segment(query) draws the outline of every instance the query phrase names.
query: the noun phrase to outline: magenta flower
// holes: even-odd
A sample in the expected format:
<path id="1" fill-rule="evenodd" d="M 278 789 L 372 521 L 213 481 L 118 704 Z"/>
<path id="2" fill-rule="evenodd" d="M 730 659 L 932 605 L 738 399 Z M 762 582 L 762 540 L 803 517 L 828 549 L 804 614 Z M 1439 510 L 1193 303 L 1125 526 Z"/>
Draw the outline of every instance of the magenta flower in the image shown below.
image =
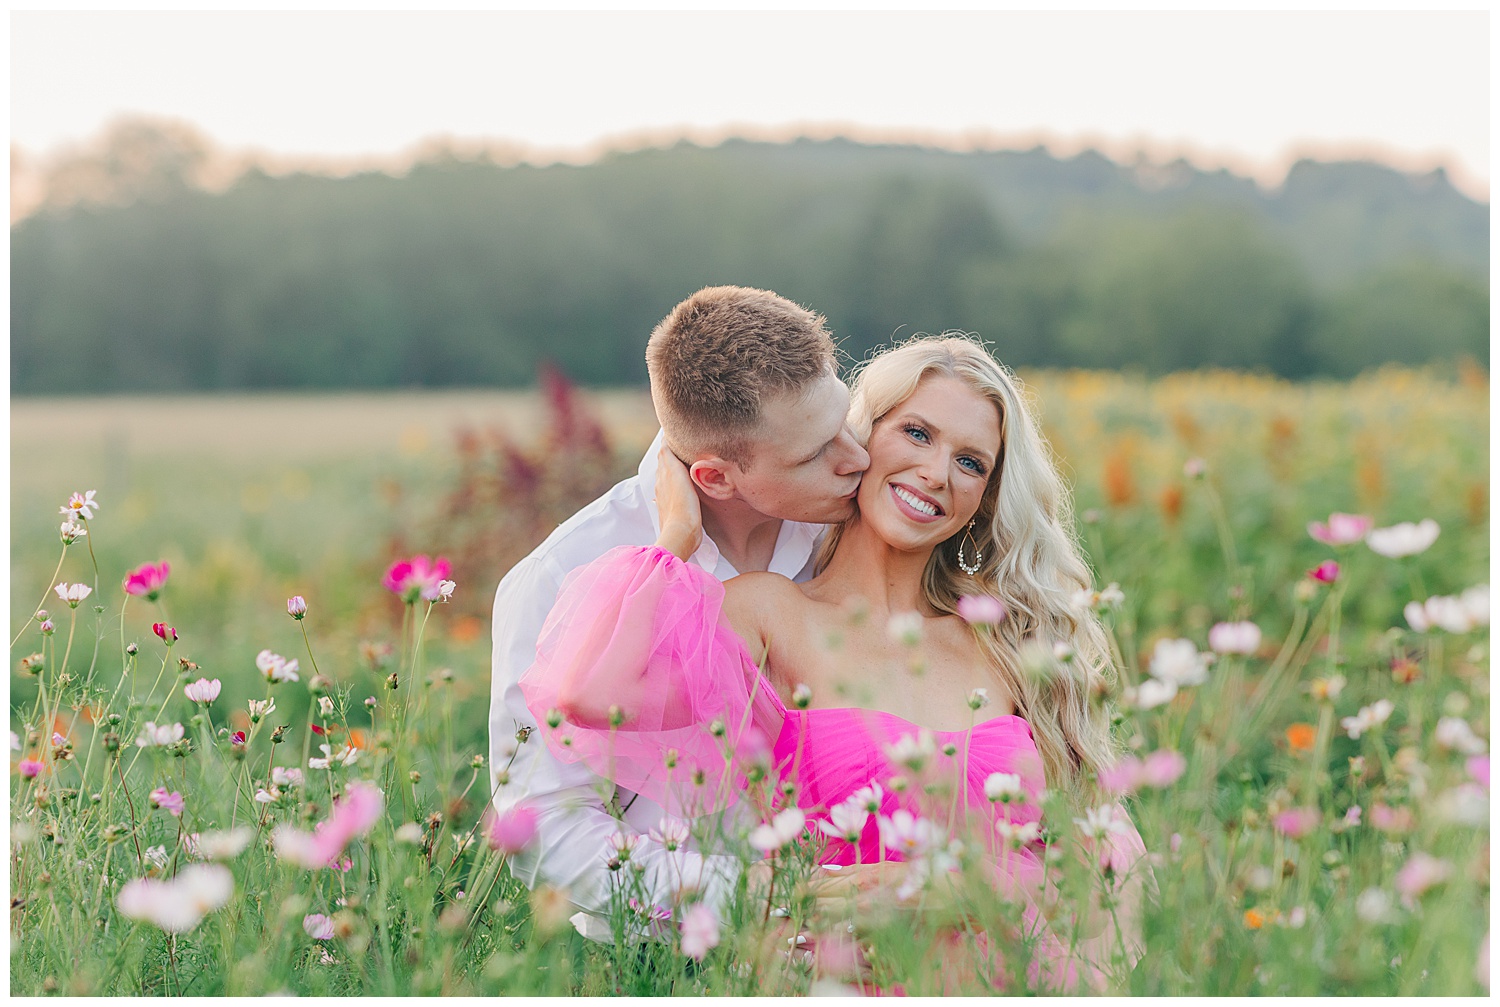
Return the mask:
<path id="1" fill-rule="evenodd" d="M 288 599 L 286 605 L 288 614 L 296 620 L 302 620 L 307 610 L 307 605 L 305 599 L 299 595 Z"/>
<path id="2" fill-rule="evenodd" d="M 1273 820 L 1273 829 L 1292 839 L 1300 839 L 1314 830 L 1320 823 L 1321 817 L 1317 809 L 1308 807 L 1300 807 L 1286 810 L 1275 816 Z"/>
<path id="3" fill-rule="evenodd" d="M 1338 563 L 1332 560 L 1326 560 L 1313 569 L 1308 571 L 1308 576 L 1317 581 L 1328 584 L 1334 583 L 1338 578 L 1340 571 Z"/>
<path id="4" fill-rule="evenodd" d="M 957 614 L 967 623 L 977 625 L 992 625 L 1000 623 L 1006 617 L 1006 608 L 999 599 L 985 595 L 965 595 L 960 598 L 957 604 Z"/>
<path id="5" fill-rule="evenodd" d="M 152 791 L 148 796 L 148 800 L 151 806 L 165 810 L 175 817 L 180 817 L 184 809 L 184 799 L 180 792 L 168 792 L 165 788 L 159 787 Z"/>
<path id="6" fill-rule="evenodd" d="M 491 814 L 485 831 L 486 838 L 490 846 L 506 855 L 513 855 L 520 852 L 532 843 L 537 834 L 539 814 L 535 809 L 527 805 L 517 805 L 498 815 Z"/>
<path id="7" fill-rule="evenodd" d="M 165 642 L 169 647 L 179 639 L 178 634 L 175 628 L 168 626 L 166 623 L 153 623 L 153 633 Z"/>
<path id="8" fill-rule="evenodd" d="M 303 922 L 304 929 L 310 937 L 316 940 L 327 940 L 332 939 L 335 933 L 333 921 L 326 915 L 314 913 L 305 916 Z"/>
<path id="9" fill-rule="evenodd" d="M 718 945 L 720 940 L 720 932 L 719 921 L 710 907 L 700 902 L 692 905 L 685 913 L 681 925 L 681 947 L 684 954 L 698 961 L 702 961 L 710 949 Z"/>
<path id="10" fill-rule="evenodd" d="M 148 602 L 156 602 L 168 578 L 170 570 L 168 562 L 164 560 L 156 564 L 147 563 L 128 573 L 124 579 L 123 586 L 127 594 L 134 596 L 144 596 Z"/>
<path id="11" fill-rule="evenodd" d="M 24 777 L 29 779 L 34 778 L 40 774 L 44 767 L 43 762 L 33 759 L 25 758 L 20 760 L 17 766 L 19 773 Z"/>
<path id="12" fill-rule="evenodd" d="M 371 784 L 355 780 L 349 784 L 343 796 L 335 801 L 329 818 L 309 833 L 286 826 L 278 827 L 272 838 L 278 856 L 305 869 L 316 869 L 339 865 L 341 854 L 351 840 L 368 832 L 380 818 L 384 808 L 383 792 Z"/>
<path id="13" fill-rule="evenodd" d="M 221 681 L 217 679 L 209 680 L 202 678 L 183 687 L 183 694 L 189 701 L 202 704 L 207 706 L 213 703 L 220 693 L 221 689 Z"/>
<path id="14" fill-rule="evenodd" d="M 1338 546 L 1348 545 L 1363 540 L 1373 526 L 1373 519 L 1365 515 L 1353 515 L 1336 512 L 1330 515 L 1327 523 L 1313 522 L 1308 525 L 1308 534 L 1316 540 L 1329 545 Z"/>
<path id="15" fill-rule="evenodd" d="M 424 555 L 418 555 L 406 560 L 397 561 L 387 571 L 382 580 L 384 586 L 410 604 L 421 598 L 433 602 L 440 597 L 443 582 L 451 575 L 451 564 L 445 557 L 438 557 L 435 561 Z"/>

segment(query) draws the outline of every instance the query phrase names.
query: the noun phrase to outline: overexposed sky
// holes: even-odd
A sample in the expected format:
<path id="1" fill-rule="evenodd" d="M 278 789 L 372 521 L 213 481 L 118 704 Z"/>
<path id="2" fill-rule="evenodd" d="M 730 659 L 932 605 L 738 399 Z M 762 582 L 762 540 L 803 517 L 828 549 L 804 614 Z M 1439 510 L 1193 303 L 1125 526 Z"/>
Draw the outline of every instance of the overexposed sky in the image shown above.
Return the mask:
<path id="1" fill-rule="evenodd" d="M 33 154 L 87 139 L 114 115 L 137 113 L 186 119 L 222 145 L 289 156 L 350 158 L 389 155 L 431 136 L 515 141 L 542 153 L 578 157 L 602 143 L 688 133 L 707 140 L 734 132 L 775 137 L 800 132 L 928 139 L 956 145 L 1010 146 L 1045 140 L 1060 154 L 1093 144 L 1121 157 L 1141 148 L 1157 160 L 1183 153 L 1203 166 L 1227 166 L 1274 181 L 1295 156 L 1376 156 L 1407 170 L 1446 166 L 1464 190 L 1487 200 L 1489 177 L 1489 14 L 1481 12 L 1439 14 L 1021 13 L 339 13 L 17 13 L 11 14 L 12 141 Z"/>

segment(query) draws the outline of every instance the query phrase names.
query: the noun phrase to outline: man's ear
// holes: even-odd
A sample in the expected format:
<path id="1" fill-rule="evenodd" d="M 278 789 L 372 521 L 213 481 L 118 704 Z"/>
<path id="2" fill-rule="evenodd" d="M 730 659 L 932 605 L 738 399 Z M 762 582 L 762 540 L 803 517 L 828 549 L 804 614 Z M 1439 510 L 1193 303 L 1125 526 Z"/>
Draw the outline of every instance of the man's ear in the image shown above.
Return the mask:
<path id="1" fill-rule="evenodd" d="M 693 462 L 689 467 L 689 473 L 694 483 L 703 494 L 711 499 L 720 500 L 729 500 L 736 496 L 735 478 L 739 471 L 738 466 L 716 456 L 710 456 Z"/>

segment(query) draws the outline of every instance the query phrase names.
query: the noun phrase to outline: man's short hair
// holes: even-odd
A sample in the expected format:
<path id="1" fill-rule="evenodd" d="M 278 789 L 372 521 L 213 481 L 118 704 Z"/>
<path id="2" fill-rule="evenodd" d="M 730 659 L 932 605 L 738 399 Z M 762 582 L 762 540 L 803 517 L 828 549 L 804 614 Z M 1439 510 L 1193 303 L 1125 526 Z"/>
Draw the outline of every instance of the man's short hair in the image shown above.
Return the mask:
<path id="1" fill-rule="evenodd" d="M 823 317 L 769 291 L 731 286 L 705 287 L 678 304 L 651 333 L 646 352 L 653 400 L 669 446 L 682 457 L 710 453 L 745 467 L 752 458 L 752 434 L 760 421 L 763 399 L 783 393 L 796 392 L 834 368 L 835 348 Z"/>

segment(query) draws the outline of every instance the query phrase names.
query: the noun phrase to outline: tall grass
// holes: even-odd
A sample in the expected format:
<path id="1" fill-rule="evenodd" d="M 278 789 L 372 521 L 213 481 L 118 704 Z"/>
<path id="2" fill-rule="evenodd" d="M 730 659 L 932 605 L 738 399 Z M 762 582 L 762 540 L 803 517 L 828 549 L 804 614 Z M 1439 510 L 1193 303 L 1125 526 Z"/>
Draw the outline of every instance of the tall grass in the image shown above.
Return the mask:
<path id="1" fill-rule="evenodd" d="M 519 887 L 503 864 L 512 836 L 479 819 L 500 767 L 482 765 L 488 686 L 487 602 L 502 569 L 465 566 L 465 556 L 507 556 L 478 538 L 508 534 L 518 550 L 547 530 L 500 496 L 456 524 L 449 504 L 473 476 L 432 426 L 432 398 L 383 402 L 290 401 L 240 412 L 222 442 L 211 400 L 155 446 L 148 425 L 125 442 L 103 435 L 109 415 L 60 404 L 19 402 L 13 411 L 12 622 L 12 991 L 19 994 L 778 993 L 853 981 L 845 965 L 863 956 L 861 982 L 916 993 L 1035 987 L 1018 910 L 983 879 L 984 858 L 961 853 L 942 884 L 903 901 L 890 894 L 847 905 L 826 890 L 810 836 L 777 855 L 774 891 L 749 886 L 715 923 L 720 943 L 698 960 L 683 953 L 680 924 L 694 896 L 653 916 L 625 860 L 617 872 L 616 947 L 585 942 L 568 923 L 568 893 Z M 1140 962 L 1105 961 L 1111 990 L 1149 994 L 1473 994 L 1488 922 L 1488 614 L 1417 632 L 1404 612 L 1409 601 L 1459 594 L 1486 579 L 1489 531 L 1487 386 L 1392 369 L 1346 384 L 1301 385 L 1212 372 L 1148 381 L 1114 374 L 1026 374 L 1076 496 L 1080 535 L 1103 585 L 1119 583 L 1124 601 L 1106 614 L 1122 664 L 1117 727 L 1134 752 L 1180 751 L 1186 769 L 1166 787 L 1138 786 L 1126 804 L 1148 847 L 1154 895 L 1142 904 Z M 1254 621 L 1263 637 L 1253 653 L 1219 655 L 1203 683 L 1145 710 L 1140 695 L 1159 642 L 1184 639 L 1206 654 L 1213 625 Z M 1378 526 L 1433 517 L 1443 530 L 1431 548 L 1405 559 L 1314 541 L 1306 527 L 1336 511 L 1370 514 Z M 356 807 L 362 781 L 380 790 L 381 812 L 329 868 L 297 866 L 288 837 Z M 405 604 L 379 585 L 391 560 L 440 548 L 459 563 L 451 602 Z M 1108 879 L 1071 852 L 1082 838 L 1069 813 L 1046 809 L 1060 893 L 1056 930 Z M 140 919 L 138 878 L 193 884 L 203 917 L 177 934 Z M 650 433 L 649 415 L 611 402 L 612 472 L 629 472 Z M 547 467 L 545 407 L 495 410 L 515 448 Z M 59 505 L 86 488 L 100 491 L 87 538 L 58 543 Z M 157 603 L 121 592 L 127 570 L 165 558 L 173 571 Z M 247 847 L 221 861 L 229 876 L 186 869 L 208 854 L 202 836 L 239 829 Z M 300 661 L 299 682 L 268 683 L 255 662 L 263 649 Z M 183 725 L 182 741 L 138 748 L 146 722 Z M 359 751 L 352 764 L 310 769 L 323 744 Z M 207 707 L 184 698 L 185 685 L 218 678 L 223 690 Z M 1386 699 L 1389 719 L 1354 732 L 1343 723 Z M 58 581 L 94 589 L 74 610 L 51 591 Z M 1340 563 L 1331 585 L 1307 576 L 1327 558 Z M 752 859 L 744 838 L 698 835 Z M 252 723 L 248 701 L 269 698 L 277 711 Z M 276 784 L 273 768 L 302 770 L 302 785 Z M 284 608 L 292 594 L 309 600 L 300 624 Z M 169 649 L 151 630 L 159 621 L 181 635 Z M 33 617 L 39 599 L 53 621 L 50 636 Z M 785 940 L 806 933 L 815 962 Z M 266 438 L 246 435 L 254 415 L 265 419 Z M 139 420 L 150 404 L 116 402 Z"/>

